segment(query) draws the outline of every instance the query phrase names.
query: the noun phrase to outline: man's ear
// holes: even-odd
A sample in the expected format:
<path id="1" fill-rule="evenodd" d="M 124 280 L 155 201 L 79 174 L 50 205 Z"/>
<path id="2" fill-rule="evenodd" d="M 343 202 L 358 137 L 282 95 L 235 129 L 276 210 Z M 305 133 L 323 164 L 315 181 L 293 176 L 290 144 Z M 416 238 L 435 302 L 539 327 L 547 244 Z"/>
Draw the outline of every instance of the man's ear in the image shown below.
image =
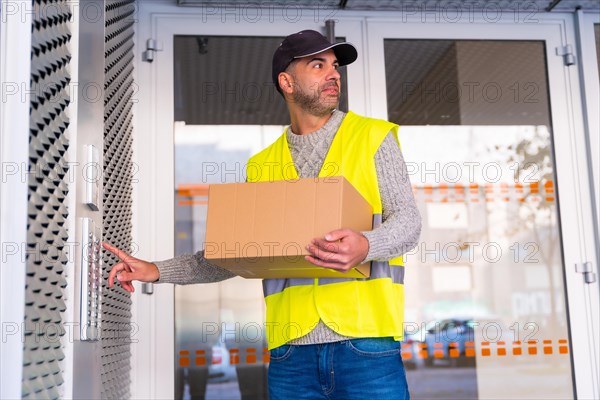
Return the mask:
<path id="1" fill-rule="evenodd" d="M 281 89 L 283 93 L 292 93 L 293 89 L 293 78 L 290 74 L 285 72 L 281 72 L 278 77 L 278 82 Z"/>

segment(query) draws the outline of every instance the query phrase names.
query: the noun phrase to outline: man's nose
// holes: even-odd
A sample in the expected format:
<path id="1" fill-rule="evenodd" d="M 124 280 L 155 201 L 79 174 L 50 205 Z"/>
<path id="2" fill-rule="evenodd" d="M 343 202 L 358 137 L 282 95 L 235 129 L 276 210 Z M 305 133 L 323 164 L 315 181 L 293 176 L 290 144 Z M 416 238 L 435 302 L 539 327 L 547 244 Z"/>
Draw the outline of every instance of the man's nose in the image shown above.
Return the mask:
<path id="1" fill-rule="evenodd" d="M 330 70 L 327 77 L 328 80 L 340 80 L 341 78 L 341 76 L 337 68 L 333 66 L 330 66 Z"/>

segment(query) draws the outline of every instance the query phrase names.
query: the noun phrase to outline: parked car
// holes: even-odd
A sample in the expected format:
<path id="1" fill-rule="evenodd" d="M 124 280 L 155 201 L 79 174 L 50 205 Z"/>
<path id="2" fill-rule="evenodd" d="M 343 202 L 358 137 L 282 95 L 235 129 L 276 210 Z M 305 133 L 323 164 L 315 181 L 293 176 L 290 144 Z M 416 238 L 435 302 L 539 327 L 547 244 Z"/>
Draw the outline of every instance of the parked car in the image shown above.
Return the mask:
<path id="1" fill-rule="evenodd" d="M 463 319 L 453 318 L 433 322 L 427 326 L 424 339 L 427 346 L 427 356 L 424 360 L 425 366 L 432 366 L 439 362 L 446 364 L 452 367 L 470 365 L 474 365 L 475 361 L 474 352 L 474 342 L 475 338 L 474 323 L 473 319 Z"/>

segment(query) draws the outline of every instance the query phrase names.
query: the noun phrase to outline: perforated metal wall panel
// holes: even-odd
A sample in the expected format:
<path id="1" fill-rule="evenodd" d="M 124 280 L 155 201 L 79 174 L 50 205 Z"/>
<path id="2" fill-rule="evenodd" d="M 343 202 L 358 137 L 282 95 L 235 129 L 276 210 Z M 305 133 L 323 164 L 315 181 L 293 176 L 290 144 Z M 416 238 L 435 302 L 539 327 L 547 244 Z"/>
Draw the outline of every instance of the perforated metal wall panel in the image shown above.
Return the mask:
<path id="1" fill-rule="evenodd" d="M 104 107 L 104 149 L 103 182 L 104 186 L 103 209 L 103 234 L 104 240 L 120 248 L 128 251 L 132 249 L 131 222 L 132 215 L 131 204 L 133 168 L 132 159 L 132 106 L 134 90 L 133 81 L 133 48 L 135 1 L 115 1 L 107 0 L 105 4 L 105 56 Z M 107 267 L 118 263 L 117 258 L 105 252 L 104 257 L 104 279 L 102 312 L 102 397 L 120 399 L 130 397 L 130 341 L 131 299 L 129 294 L 118 285 L 109 290 L 106 284 L 109 271 Z"/>
<path id="2" fill-rule="evenodd" d="M 30 142 L 29 147 L 28 202 L 26 272 L 26 291 L 22 398 L 59 398 L 63 377 L 60 362 L 65 357 L 61 338 L 66 334 L 63 327 L 61 313 L 65 311 L 64 290 L 67 285 L 64 272 L 67 261 L 65 253 L 65 244 L 68 239 L 66 224 L 68 213 L 66 202 L 68 191 L 66 154 L 69 144 L 66 132 L 69 126 L 67 108 L 70 102 L 70 79 L 69 66 L 71 57 L 68 45 L 71 39 L 70 26 L 71 12 L 68 1 L 44 0 L 34 0 L 33 5 L 33 18 L 31 64 Z"/>

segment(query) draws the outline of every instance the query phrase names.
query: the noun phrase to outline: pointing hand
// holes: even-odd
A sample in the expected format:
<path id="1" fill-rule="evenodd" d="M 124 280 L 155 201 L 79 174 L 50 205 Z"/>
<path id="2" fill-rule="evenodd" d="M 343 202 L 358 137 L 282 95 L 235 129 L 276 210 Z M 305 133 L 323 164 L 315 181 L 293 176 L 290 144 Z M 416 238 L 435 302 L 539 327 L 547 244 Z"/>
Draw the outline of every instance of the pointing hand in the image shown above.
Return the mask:
<path id="1" fill-rule="evenodd" d="M 158 268 L 155 264 L 142 260 L 136 258 L 107 243 L 103 242 L 102 247 L 118 257 L 121 261 L 113 266 L 108 277 L 109 288 L 113 287 L 115 276 L 120 282 L 122 287 L 129 292 L 134 292 L 134 288 L 132 282 L 135 280 L 143 282 L 154 282 L 158 280 L 160 275 Z"/>

